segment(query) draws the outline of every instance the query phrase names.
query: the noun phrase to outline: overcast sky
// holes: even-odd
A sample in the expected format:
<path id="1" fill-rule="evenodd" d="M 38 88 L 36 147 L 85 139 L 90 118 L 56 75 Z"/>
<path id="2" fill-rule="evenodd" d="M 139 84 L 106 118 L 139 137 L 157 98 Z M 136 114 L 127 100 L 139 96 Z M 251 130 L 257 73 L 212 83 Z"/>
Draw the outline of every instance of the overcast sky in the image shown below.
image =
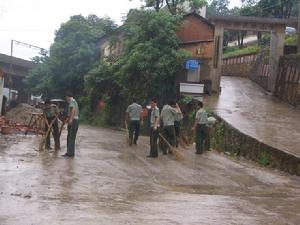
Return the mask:
<path id="1" fill-rule="evenodd" d="M 80 14 L 86 16 L 90 14 L 94 14 L 100 17 L 108 16 L 120 25 L 122 23 L 122 19 L 126 14 L 130 8 L 135 8 L 141 5 L 141 0 L 83 0 L 85 1 L 77 0 L 0 0 L 0 53 L 6 54 L 10 55 L 10 44 L 12 39 L 20 41 L 48 49 L 53 41 L 54 37 L 54 31 L 59 28 L 61 23 L 66 22 L 70 16 Z M 13 56 L 27 59 L 37 54 L 37 51 L 24 47 L 18 45 L 14 45 Z M 240 0 L 230 0 L 231 3 L 230 8 L 236 5 L 240 5 Z"/>

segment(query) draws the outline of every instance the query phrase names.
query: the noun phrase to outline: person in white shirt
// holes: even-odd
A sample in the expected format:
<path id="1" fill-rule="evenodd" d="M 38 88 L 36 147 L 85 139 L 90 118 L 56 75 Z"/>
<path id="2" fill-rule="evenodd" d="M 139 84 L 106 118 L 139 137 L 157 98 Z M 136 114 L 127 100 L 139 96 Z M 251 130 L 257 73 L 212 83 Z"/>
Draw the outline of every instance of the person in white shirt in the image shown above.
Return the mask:
<path id="1" fill-rule="evenodd" d="M 133 103 L 130 105 L 128 107 L 126 111 L 126 123 L 128 124 L 129 121 L 129 128 L 128 126 L 129 132 L 129 145 L 131 146 L 133 142 L 136 146 L 139 135 L 140 127 L 141 123 L 143 126 L 143 110 L 142 106 L 136 103 L 136 99 L 133 99 Z"/>

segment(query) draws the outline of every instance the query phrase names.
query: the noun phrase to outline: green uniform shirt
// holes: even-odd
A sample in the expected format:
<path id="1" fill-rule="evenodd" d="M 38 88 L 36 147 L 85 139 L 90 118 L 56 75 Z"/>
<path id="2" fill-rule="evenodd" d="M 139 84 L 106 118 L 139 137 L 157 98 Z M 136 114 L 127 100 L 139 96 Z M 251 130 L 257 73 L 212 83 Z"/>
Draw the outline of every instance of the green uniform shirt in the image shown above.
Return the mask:
<path id="1" fill-rule="evenodd" d="M 151 126 L 153 127 L 154 125 L 155 117 L 159 120 L 160 112 L 159 113 L 159 108 L 157 107 L 153 108 L 152 107 L 151 113 L 151 117 L 150 122 L 151 120 Z M 157 123 L 157 127 L 159 127 L 159 121 Z"/>
<path id="2" fill-rule="evenodd" d="M 73 98 L 72 98 L 69 103 L 68 110 L 68 116 L 70 116 L 71 108 L 75 108 L 74 120 L 75 119 L 77 119 L 78 121 L 79 117 L 79 108 L 77 103 L 75 99 Z"/>
<path id="3" fill-rule="evenodd" d="M 59 110 L 57 106 L 54 104 L 49 104 L 51 105 L 47 105 L 44 109 L 44 113 L 47 119 L 48 118 L 52 118 L 56 116 L 58 113 L 59 115 Z"/>
<path id="4" fill-rule="evenodd" d="M 162 110 L 161 113 L 161 117 L 163 124 L 163 126 L 170 126 L 174 125 L 175 118 L 178 113 L 177 110 L 169 105 L 165 105 Z"/>
<path id="5" fill-rule="evenodd" d="M 130 105 L 129 105 L 126 111 L 128 114 L 129 112 L 129 120 L 138 121 L 140 120 L 141 114 L 143 110 L 141 105 L 137 104 L 138 103 L 134 103 Z"/>
<path id="6" fill-rule="evenodd" d="M 207 124 L 208 120 L 207 112 L 202 108 L 198 110 L 196 114 L 196 119 L 198 120 L 198 124 Z"/>

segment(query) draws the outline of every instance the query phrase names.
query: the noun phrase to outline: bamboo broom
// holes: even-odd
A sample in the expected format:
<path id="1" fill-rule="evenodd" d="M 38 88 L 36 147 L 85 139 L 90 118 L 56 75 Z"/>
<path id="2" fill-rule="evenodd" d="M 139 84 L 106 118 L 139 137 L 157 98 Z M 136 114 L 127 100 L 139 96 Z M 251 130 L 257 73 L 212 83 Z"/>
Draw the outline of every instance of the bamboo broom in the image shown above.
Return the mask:
<path id="1" fill-rule="evenodd" d="M 126 139 L 126 143 L 129 144 L 130 144 L 129 134 L 127 122 L 125 120 L 125 127 Z"/>
<path id="2" fill-rule="evenodd" d="M 44 150 L 46 139 L 48 135 L 49 135 L 51 130 L 54 123 L 57 118 L 57 116 L 55 116 L 55 117 L 51 122 L 48 127 L 48 129 L 46 133 L 44 138 L 42 138 L 42 140 L 39 145 L 39 151 L 40 151 Z"/>
<path id="3" fill-rule="evenodd" d="M 162 139 L 168 146 L 169 147 L 171 152 L 175 157 L 177 160 L 182 161 L 186 159 L 181 155 L 183 154 L 180 154 L 178 150 L 169 143 L 164 136 L 160 133 L 159 134 L 159 135 Z"/>

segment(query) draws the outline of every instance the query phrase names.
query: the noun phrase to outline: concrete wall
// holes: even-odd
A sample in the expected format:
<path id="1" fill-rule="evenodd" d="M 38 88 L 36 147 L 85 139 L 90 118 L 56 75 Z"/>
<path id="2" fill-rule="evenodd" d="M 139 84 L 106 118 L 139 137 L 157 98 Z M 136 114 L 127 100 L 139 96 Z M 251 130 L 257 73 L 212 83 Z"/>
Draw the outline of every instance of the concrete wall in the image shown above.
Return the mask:
<path id="1" fill-rule="evenodd" d="M 230 57 L 223 59 L 222 64 L 222 76 L 230 76 L 245 77 L 249 77 L 250 75 L 250 73 L 257 57 L 257 53 L 253 53 L 255 54 L 248 54 L 237 56 Z"/>
<path id="2" fill-rule="evenodd" d="M 223 65 L 222 68 L 222 76 L 231 76 L 244 77 L 248 77 L 250 73 L 251 69 L 251 64 L 236 64 L 232 65 Z"/>

